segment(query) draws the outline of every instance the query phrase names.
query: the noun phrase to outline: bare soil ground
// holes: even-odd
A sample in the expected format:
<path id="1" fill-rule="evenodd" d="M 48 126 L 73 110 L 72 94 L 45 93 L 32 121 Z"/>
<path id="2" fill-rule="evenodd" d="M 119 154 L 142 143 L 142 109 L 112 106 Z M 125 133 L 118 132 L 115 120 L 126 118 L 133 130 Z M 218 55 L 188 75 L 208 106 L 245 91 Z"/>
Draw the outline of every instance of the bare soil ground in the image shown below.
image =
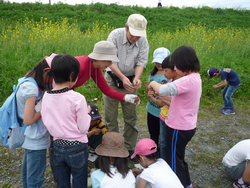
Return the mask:
<path id="1" fill-rule="evenodd" d="M 236 115 L 224 115 L 220 112 L 215 110 L 214 111 L 204 110 L 199 115 L 196 134 L 189 143 L 186 150 L 186 160 L 189 165 L 190 175 L 195 188 L 202 188 L 219 187 L 228 188 L 232 187 L 233 180 L 230 180 L 226 175 L 223 166 L 221 162 L 224 155 L 231 147 L 241 140 L 250 138 L 249 132 L 250 124 L 250 118 L 249 113 L 245 113 L 244 109 L 238 111 Z M 22 148 L 11 150 L 1 145 L 0 146 L 0 187 L 22 187 L 21 178 L 21 169 L 24 150 Z M 138 109 L 138 122 L 137 124 L 139 132 L 138 141 L 142 138 L 148 137 L 148 130 L 146 124 L 146 117 L 145 113 L 141 113 L 141 109 Z M 48 160 L 45 177 L 44 187 L 54 187 L 50 166 Z M 123 133 L 123 118 L 119 119 L 120 132 Z M 90 166 L 93 166 L 90 161 Z M 140 107 L 145 109 L 144 106 Z"/>

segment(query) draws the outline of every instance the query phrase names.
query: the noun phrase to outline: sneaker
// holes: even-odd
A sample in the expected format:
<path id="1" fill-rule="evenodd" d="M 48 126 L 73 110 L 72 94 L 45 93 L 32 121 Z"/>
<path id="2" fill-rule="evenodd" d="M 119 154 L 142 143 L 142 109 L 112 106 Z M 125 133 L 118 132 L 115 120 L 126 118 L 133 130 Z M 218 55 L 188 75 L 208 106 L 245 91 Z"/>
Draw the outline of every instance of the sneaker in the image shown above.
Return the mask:
<path id="1" fill-rule="evenodd" d="M 233 187 L 236 188 L 250 188 L 250 185 L 248 184 L 241 184 L 237 182 L 239 181 L 237 181 L 233 183 Z"/>
<path id="2" fill-rule="evenodd" d="M 230 108 L 224 106 L 220 108 L 218 109 L 220 110 L 226 110 Z"/>
<path id="3" fill-rule="evenodd" d="M 229 110 L 228 108 L 228 110 L 221 112 L 224 114 L 235 114 L 235 111 L 233 110 Z"/>
<path id="4" fill-rule="evenodd" d="M 89 149 L 89 153 L 90 153 L 94 154 L 95 152 L 95 148 L 94 148 L 90 146 L 87 148 Z"/>

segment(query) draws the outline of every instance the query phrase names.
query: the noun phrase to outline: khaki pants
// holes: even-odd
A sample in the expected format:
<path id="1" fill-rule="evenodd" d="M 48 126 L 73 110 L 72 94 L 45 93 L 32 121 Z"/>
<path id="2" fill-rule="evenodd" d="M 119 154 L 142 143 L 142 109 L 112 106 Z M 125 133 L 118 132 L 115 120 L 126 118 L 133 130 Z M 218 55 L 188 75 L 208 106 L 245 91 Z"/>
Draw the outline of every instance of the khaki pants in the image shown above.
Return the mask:
<path id="1" fill-rule="evenodd" d="M 137 113 L 136 115 L 137 108 L 135 104 L 133 104 L 126 102 L 121 102 L 122 112 L 123 112 L 124 126 L 124 133 L 123 135 L 125 139 L 125 147 L 129 150 L 134 150 L 137 141 L 138 131 L 136 127 Z M 118 104 L 120 101 L 116 99 L 111 98 L 103 94 L 104 105 L 105 119 L 105 125 L 113 132 L 118 132 L 119 134 L 118 120 L 117 122 L 118 112 Z M 137 94 L 136 90 L 132 93 L 124 89 L 118 88 L 115 85 L 111 77 L 110 77 L 106 72 L 104 76 L 109 86 L 115 90 L 122 93 L 129 94 Z"/>

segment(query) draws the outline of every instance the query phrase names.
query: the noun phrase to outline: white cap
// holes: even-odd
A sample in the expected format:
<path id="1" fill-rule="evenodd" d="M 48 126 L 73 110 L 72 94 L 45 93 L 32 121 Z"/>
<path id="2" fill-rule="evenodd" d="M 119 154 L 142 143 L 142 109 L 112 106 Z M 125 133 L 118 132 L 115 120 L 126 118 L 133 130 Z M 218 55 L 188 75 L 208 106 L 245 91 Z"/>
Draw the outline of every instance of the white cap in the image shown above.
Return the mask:
<path id="1" fill-rule="evenodd" d="M 146 29 L 147 21 L 145 17 L 139 14 L 134 14 L 130 15 L 127 21 L 127 25 L 129 26 L 129 30 L 130 32 L 133 36 L 137 36 L 146 37 Z"/>
<path id="2" fill-rule="evenodd" d="M 153 59 L 152 63 L 162 63 L 162 62 L 166 57 L 170 55 L 170 51 L 167 49 L 163 47 L 159 47 L 161 48 L 158 48 L 154 51 L 153 56 L 154 59 Z"/>

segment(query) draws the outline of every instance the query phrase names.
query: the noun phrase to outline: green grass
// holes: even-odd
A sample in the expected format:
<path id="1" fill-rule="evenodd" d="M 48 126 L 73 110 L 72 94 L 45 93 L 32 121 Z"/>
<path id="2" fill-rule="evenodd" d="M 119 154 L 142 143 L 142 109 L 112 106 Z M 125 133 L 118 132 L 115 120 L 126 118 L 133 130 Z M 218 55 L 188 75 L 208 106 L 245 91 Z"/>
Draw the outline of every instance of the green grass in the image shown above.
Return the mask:
<path id="1" fill-rule="evenodd" d="M 203 89 L 198 117 L 198 121 L 209 122 L 210 124 L 197 125 L 197 133 L 188 146 L 194 151 L 189 156 L 195 160 L 189 164 L 195 169 L 201 164 L 208 164 L 217 169 L 221 164 L 221 160 L 225 152 L 238 141 L 250 137 L 245 130 L 249 127 L 250 112 L 249 107 L 249 98 L 250 94 L 249 85 L 250 55 L 250 10 L 220 9 L 214 9 L 205 7 L 195 8 L 187 7 L 182 9 L 174 7 L 154 8 L 146 8 L 134 6 L 119 6 L 115 4 L 107 5 L 98 3 L 89 5 L 79 5 L 75 6 L 61 4 L 49 5 L 26 3 L 21 4 L 13 3 L 0 3 L 0 97 L 0 106 L 12 91 L 12 86 L 17 83 L 17 79 L 23 75 L 43 58 L 52 52 L 57 53 L 67 53 L 75 56 L 86 55 L 92 52 L 94 44 L 101 40 L 106 40 L 111 30 L 118 27 L 123 27 L 129 15 L 133 13 L 142 13 L 148 20 L 147 38 L 150 46 L 148 63 L 143 73 L 141 80 L 145 82 L 154 66 L 151 62 L 154 50 L 159 47 L 166 47 L 172 52 L 181 45 L 189 45 L 195 48 L 201 65 L 202 90 Z M 207 70 L 213 66 L 220 68 L 226 67 L 234 69 L 239 75 L 242 81 L 240 86 L 233 95 L 236 112 L 236 116 L 223 116 L 217 109 L 223 105 L 221 94 L 222 89 L 215 90 L 212 86 L 220 81 L 220 79 L 207 79 Z M 82 86 L 75 89 L 86 97 L 88 103 L 93 103 L 98 106 L 100 114 L 104 116 L 104 110 L 101 92 L 91 79 Z M 4 147 L 1 147 L 0 156 L 0 176 L 8 174 L 20 177 L 20 169 L 11 170 L 11 168 L 19 158 Z M 147 96 L 143 85 L 138 94 L 142 103 L 137 107 L 138 117 L 138 122 L 141 126 L 146 127 L 146 110 Z M 219 187 L 219 177 L 209 181 L 209 186 Z M 2 187 L 15 187 L 8 181 L 2 183 Z M 46 170 L 46 177 L 51 178 L 51 170 Z M 200 143 L 207 145 L 208 151 L 200 147 Z M 122 118 L 121 108 L 119 108 L 119 118 Z M 98 97 L 97 101 L 90 100 Z M 234 125 L 229 124 L 235 121 Z M 22 151 L 19 156 L 23 156 Z"/>
<path id="2" fill-rule="evenodd" d="M 166 31 L 175 32 L 177 28 L 182 29 L 190 23 L 198 24 L 201 23 L 205 24 L 210 28 L 222 28 L 227 27 L 230 23 L 234 28 L 249 27 L 250 13 L 249 15 L 250 10 L 240 9 L 235 8 L 235 9 L 230 8 L 226 9 L 216 8 L 210 8 L 206 6 L 197 8 L 187 7 L 182 8 L 174 7 L 153 8 L 145 7 L 147 8 L 136 6 L 125 6 L 114 4 L 106 5 L 108 4 L 97 3 L 88 5 L 84 4 L 75 5 L 69 5 L 61 3 L 51 5 L 39 3 L 24 3 L 20 4 L 16 3 L 2 3 L 1 2 L 0 11 L 0 17 L 3 18 L 3 23 L 0 27 L 4 27 L 10 23 L 15 25 L 16 21 L 24 16 L 39 22 L 41 17 L 47 18 L 53 22 L 59 21 L 66 17 L 70 19 L 70 23 L 74 23 L 76 21 L 82 31 L 84 31 L 92 27 L 92 23 L 98 21 L 102 25 L 108 23 L 112 26 L 117 27 L 123 27 L 129 15 L 133 13 L 139 13 L 145 16 L 148 21 L 148 29 L 154 32 L 159 30 Z"/>
<path id="3" fill-rule="evenodd" d="M 65 18 L 60 21 L 54 23 L 47 18 L 43 17 L 36 21 L 26 18 L 20 20 L 15 23 L 15 29 L 10 25 L 2 30 L 0 41 L 0 70 L 1 74 L 0 81 L 1 86 L 6 89 L 0 90 L 1 99 L 0 100 L 0 105 L 11 92 L 12 85 L 17 82 L 17 79 L 23 75 L 39 61 L 52 52 L 57 53 L 67 53 L 75 56 L 86 55 L 92 52 L 94 44 L 101 40 L 105 40 L 113 29 L 108 23 L 101 25 L 97 22 L 93 23 L 91 28 L 87 29 L 84 34 L 76 23 L 69 24 L 69 18 Z M 201 67 L 200 73 L 202 78 L 203 90 L 202 97 L 207 99 L 204 103 L 211 104 L 209 100 L 214 101 L 219 100 L 221 89 L 214 90 L 212 86 L 220 81 L 220 79 L 207 79 L 207 70 L 214 66 L 218 68 L 227 67 L 232 68 L 239 73 L 241 80 L 241 85 L 234 94 L 234 97 L 241 97 L 241 100 L 248 101 L 250 93 L 248 81 L 249 76 L 248 72 L 249 66 L 249 54 L 250 28 L 233 28 L 231 25 L 225 28 L 211 29 L 204 24 L 200 24 L 196 25 L 191 23 L 186 26 L 181 30 L 177 29 L 174 33 L 166 32 L 161 30 L 156 32 L 148 32 L 148 39 L 150 47 L 148 64 L 141 78 L 142 82 L 146 82 L 150 72 L 155 64 L 151 64 L 153 52 L 156 48 L 163 46 L 168 48 L 172 52 L 178 47 L 182 45 L 189 45 L 195 48 L 200 61 Z M 101 98 L 101 92 L 92 80 L 88 82 L 76 90 L 84 94 L 89 102 L 93 98 Z M 142 103 L 147 101 L 144 85 L 137 94 L 141 97 Z"/>

